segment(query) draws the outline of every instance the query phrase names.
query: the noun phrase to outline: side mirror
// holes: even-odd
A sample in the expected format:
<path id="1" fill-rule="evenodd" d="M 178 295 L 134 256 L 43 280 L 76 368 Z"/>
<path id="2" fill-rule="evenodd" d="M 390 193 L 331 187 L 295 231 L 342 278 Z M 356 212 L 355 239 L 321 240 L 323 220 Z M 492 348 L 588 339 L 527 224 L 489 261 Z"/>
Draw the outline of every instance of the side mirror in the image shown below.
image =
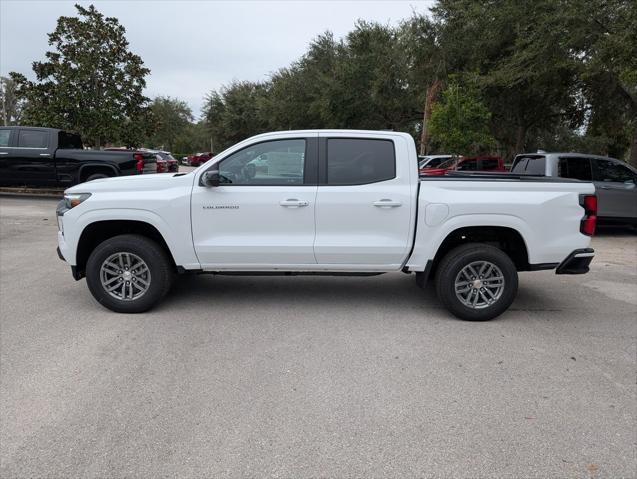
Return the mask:
<path id="1" fill-rule="evenodd" d="M 211 187 L 215 187 L 219 186 L 220 182 L 219 175 L 219 170 L 211 170 L 204 173 L 202 177 L 202 183 L 206 186 Z"/>

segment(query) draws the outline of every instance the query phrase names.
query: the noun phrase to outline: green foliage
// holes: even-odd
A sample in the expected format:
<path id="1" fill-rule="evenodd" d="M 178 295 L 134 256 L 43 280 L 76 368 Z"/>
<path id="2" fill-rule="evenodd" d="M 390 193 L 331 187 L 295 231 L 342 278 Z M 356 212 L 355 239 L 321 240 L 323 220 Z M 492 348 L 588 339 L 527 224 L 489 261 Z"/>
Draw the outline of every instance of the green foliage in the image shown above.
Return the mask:
<path id="1" fill-rule="evenodd" d="M 151 71 L 143 65 L 141 58 L 129 51 L 124 29 L 116 18 L 106 17 L 95 9 L 93 5 L 86 8 L 76 4 L 78 17 L 58 17 L 56 30 L 49 34 L 49 44 L 54 49 L 45 54 L 46 60 L 32 63 L 36 81 L 28 81 L 23 75 L 12 73 L 12 77 L 19 85 L 29 104 L 24 116 L 27 123 L 44 126 L 62 128 L 79 132 L 89 144 L 96 146 L 109 142 L 121 142 L 128 145 L 134 145 L 140 142 L 149 127 L 147 103 L 148 99 L 144 96 L 145 78 Z"/>
<path id="2" fill-rule="evenodd" d="M 208 131 L 207 124 L 203 121 L 195 123 L 189 123 L 188 125 L 175 140 L 172 151 L 173 151 L 173 156 L 178 159 L 196 152 L 209 151 L 213 150 L 213 146 L 211 144 L 211 137 Z M 220 151 L 220 149 L 214 144 L 214 151 Z M 176 152 L 184 152 L 182 153 L 174 153 Z"/>
<path id="3" fill-rule="evenodd" d="M 491 114 L 480 98 L 477 89 L 470 83 L 462 85 L 454 79 L 447 87 L 442 94 L 439 102 L 434 105 L 429 126 L 432 135 L 441 150 L 449 153 L 476 154 L 487 151 L 495 145 L 495 139 L 491 136 L 489 126 Z"/>
<path id="4" fill-rule="evenodd" d="M 415 13 L 396 27 L 361 21 L 341 40 L 327 32 L 318 36 L 299 60 L 276 72 L 265 82 L 235 81 L 207 95 L 201 123 L 194 124 L 188 107 L 178 99 L 158 97 L 149 108 L 142 92 L 148 72 L 139 57 L 129 52 L 123 29 L 114 18 L 106 18 L 93 8 L 77 7 L 79 18 L 61 17 L 48 42 L 56 49 L 46 54 L 46 61 L 33 63 L 37 81 L 30 82 L 20 74 L 12 73 L 13 97 L 27 105 L 22 116 L 27 123 L 78 130 L 91 143 L 118 142 L 133 145 L 143 140 L 149 146 L 192 152 L 221 149 L 257 133 L 274 130 L 326 128 L 362 128 L 407 131 L 417 137 L 421 131 L 427 91 L 433 104 L 429 132 L 437 150 L 466 154 L 484 150 L 503 152 L 509 158 L 520 152 L 539 149 L 587 151 L 627 158 L 637 164 L 637 4 L 627 0 L 539 0 L 523 2 L 516 0 L 437 0 L 429 15 Z"/>
<path id="5" fill-rule="evenodd" d="M 152 134 L 146 139 L 145 143 L 152 148 L 157 148 L 171 151 L 175 148 L 175 144 L 177 140 L 185 135 L 193 119 L 192 111 L 186 102 L 169 97 L 163 97 L 159 96 L 154 99 L 150 105 L 150 109 L 152 116 L 153 125 Z"/>

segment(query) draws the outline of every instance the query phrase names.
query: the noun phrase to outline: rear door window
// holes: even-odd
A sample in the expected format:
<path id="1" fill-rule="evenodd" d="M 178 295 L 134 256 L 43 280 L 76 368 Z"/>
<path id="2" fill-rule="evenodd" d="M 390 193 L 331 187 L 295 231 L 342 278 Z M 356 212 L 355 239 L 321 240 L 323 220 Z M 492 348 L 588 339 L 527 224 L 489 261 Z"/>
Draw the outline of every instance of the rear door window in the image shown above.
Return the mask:
<path id="1" fill-rule="evenodd" d="M 19 130 L 18 142 L 17 147 L 21 148 L 25 148 L 46 149 L 48 145 L 49 132 L 42 130 Z"/>
<path id="2" fill-rule="evenodd" d="M 586 181 L 592 181 L 591 166 L 590 158 L 570 157 L 563 157 L 559 159 L 558 170 L 558 176 L 566 178 L 576 179 Z"/>
<path id="3" fill-rule="evenodd" d="M 593 181 L 610 182 L 621 182 L 634 181 L 635 175 L 626 167 L 609 160 L 597 159 L 593 159 L 592 162 Z"/>
<path id="4" fill-rule="evenodd" d="M 394 143 L 390 140 L 337 138 L 330 138 L 327 142 L 327 185 L 353 185 L 366 184 L 389 180 L 396 177 L 396 167 Z"/>

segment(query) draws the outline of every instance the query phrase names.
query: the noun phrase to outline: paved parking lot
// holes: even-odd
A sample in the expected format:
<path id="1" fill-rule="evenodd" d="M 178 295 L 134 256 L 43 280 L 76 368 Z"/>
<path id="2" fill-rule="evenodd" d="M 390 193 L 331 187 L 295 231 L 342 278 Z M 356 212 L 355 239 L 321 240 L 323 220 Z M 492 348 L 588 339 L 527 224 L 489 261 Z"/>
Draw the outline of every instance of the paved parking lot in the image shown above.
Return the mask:
<path id="1" fill-rule="evenodd" d="M 0 476 L 5 477 L 320 477 L 635 477 L 637 402 L 637 236 L 610 230 L 593 239 L 598 255 L 586 276 L 556 276 L 551 272 L 521 273 L 520 294 L 510 311 L 491 323 L 469 323 L 455 320 L 438 304 L 432 291 L 420 292 L 411 276 L 396 274 L 367 278 L 295 277 L 183 277 L 169 298 L 153 311 L 143 315 L 117 315 L 102 308 L 90 296 L 84 280 L 75 283 L 66 264 L 56 258 L 55 200 L 0 197 L 0 365 L 1 395 Z"/>

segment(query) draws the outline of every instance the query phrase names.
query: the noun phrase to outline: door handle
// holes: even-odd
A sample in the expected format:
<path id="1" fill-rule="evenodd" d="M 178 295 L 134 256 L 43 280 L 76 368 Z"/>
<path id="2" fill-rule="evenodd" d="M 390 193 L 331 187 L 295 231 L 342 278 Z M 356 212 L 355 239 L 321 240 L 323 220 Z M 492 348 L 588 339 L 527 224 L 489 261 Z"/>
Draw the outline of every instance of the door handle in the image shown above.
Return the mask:
<path id="1" fill-rule="evenodd" d="M 604 189 L 607 190 L 612 189 L 611 187 L 607 186 L 600 186 L 600 189 Z"/>
<path id="2" fill-rule="evenodd" d="M 382 199 L 374 202 L 373 201 L 373 205 L 377 207 L 384 207 L 388 208 L 393 207 L 398 207 L 402 206 L 402 203 L 398 201 L 394 201 L 390 199 Z"/>
<path id="3" fill-rule="evenodd" d="M 300 200 L 292 198 L 293 199 L 288 199 L 280 201 L 280 205 L 284 207 L 301 207 L 308 206 L 309 202 L 308 201 Z"/>
<path id="4" fill-rule="evenodd" d="M 40 153 L 39 156 L 45 156 L 47 157 L 51 155 L 48 153 Z"/>
<path id="5" fill-rule="evenodd" d="M 9 153 L 7 152 L 0 152 L 0 155 L 6 155 Z"/>

